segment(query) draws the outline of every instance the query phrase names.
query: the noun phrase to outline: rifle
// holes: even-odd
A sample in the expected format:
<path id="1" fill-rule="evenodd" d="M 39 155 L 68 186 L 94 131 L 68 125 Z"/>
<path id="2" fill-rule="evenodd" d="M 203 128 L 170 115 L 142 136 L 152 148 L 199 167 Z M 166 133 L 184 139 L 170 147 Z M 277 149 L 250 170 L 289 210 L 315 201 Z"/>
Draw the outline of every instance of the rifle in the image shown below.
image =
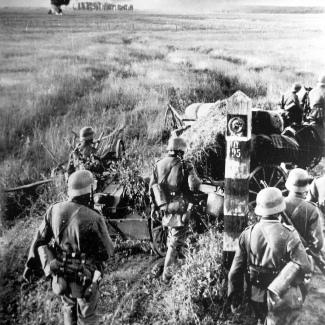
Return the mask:
<path id="1" fill-rule="evenodd" d="M 297 232 L 300 238 L 302 243 L 305 248 L 307 254 L 311 256 L 314 260 L 316 265 L 323 274 L 325 275 L 325 261 L 322 256 L 315 254 L 309 247 L 306 241 L 301 235 L 298 231 L 285 211 L 281 211 L 281 216 L 284 222 L 288 225 L 292 226 Z M 261 180 L 260 182 L 266 189 L 268 186 L 265 181 Z"/>

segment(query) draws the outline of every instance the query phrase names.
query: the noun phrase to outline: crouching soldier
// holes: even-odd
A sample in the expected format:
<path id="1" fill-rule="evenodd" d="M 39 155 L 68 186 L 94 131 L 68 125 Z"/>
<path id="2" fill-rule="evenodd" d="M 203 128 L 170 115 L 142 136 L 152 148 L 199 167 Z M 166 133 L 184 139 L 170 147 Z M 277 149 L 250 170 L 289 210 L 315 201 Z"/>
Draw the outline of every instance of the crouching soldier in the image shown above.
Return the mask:
<path id="1" fill-rule="evenodd" d="M 234 311 L 242 300 L 244 276 L 246 274 L 247 286 L 250 292 L 250 302 L 259 324 L 280 325 L 292 324 L 297 318 L 303 303 L 303 297 L 299 286 L 304 280 L 305 274 L 312 272 L 312 264 L 304 248 L 297 232 L 294 228 L 280 222 L 279 215 L 285 208 L 285 202 L 279 189 L 270 187 L 260 191 L 257 196 L 255 213 L 261 216 L 260 222 L 246 228 L 239 238 L 239 244 L 229 274 L 228 293 Z M 279 282 L 283 284 L 279 289 Z"/>
<path id="2" fill-rule="evenodd" d="M 162 278 L 163 282 L 168 282 L 172 278 L 169 268 L 183 252 L 183 250 L 186 246 L 185 241 L 188 235 L 190 214 L 193 208 L 191 201 L 191 190 L 196 191 L 199 187 L 201 182 L 198 178 L 192 163 L 182 160 L 186 149 L 186 143 L 184 139 L 179 137 L 175 137 L 170 139 L 167 147 L 168 155 L 156 163 L 151 178 L 149 186 L 150 195 L 152 207 L 152 217 L 154 221 L 158 212 L 162 215 L 162 225 L 169 228 L 168 239 L 168 248 L 166 256 Z"/>
<path id="3" fill-rule="evenodd" d="M 97 151 L 96 145 L 94 142 L 94 131 L 92 127 L 88 126 L 80 129 L 80 142 L 74 150 L 70 154 L 67 169 L 66 179 L 73 173 L 78 170 L 88 170 L 93 173 L 97 180 L 99 181 L 104 170 L 103 165 L 96 153 Z"/>
<path id="4" fill-rule="evenodd" d="M 96 312 L 99 298 L 98 283 L 104 269 L 104 263 L 113 253 L 114 248 L 103 217 L 93 210 L 91 206 L 91 187 L 95 185 L 93 176 L 90 171 L 83 170 L 73 173 L 70 177 L 68 183 L 68 194 L 69 198 L 67 202 L 54 203 L 47 211 L 31 246 L 24 274 L 25 280 L 30 281 L 34 270 L 38 267 L 41 262 L 45 275 L 52 277 L 52 288 L 55 293 L 62 296 L 65 325 L 86 324 L 98 324 L 99 320 Z"/>

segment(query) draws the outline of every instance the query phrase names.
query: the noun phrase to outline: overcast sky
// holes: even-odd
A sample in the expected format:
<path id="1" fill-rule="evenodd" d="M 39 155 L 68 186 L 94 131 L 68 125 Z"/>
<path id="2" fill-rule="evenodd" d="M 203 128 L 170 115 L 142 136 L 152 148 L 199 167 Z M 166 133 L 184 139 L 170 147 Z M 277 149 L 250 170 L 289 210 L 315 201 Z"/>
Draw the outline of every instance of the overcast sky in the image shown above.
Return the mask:
<path id="1" fill-rule="evenodd" d="M 219 3 L 227 4 L 231 3 L 236 4 L 263 4 L 270 5 L 309 6 L 325 6 L 325 0 L 258 0 L 127 0 L 125 1 L 111 0 L 104 1 L 109 3 L 116 2 L 123 2 L 133 3 L 137 8 L 142 9 L 151 9 L 163 7 L 173 5 L 178 7 L 183 6 L 189 6 L 193 7 L 202 5 L 212 7 L 217 7 Z M 46 7 L 50 5 L 51 1 L 49 0 L 0 0 L 0 6 L 27 6 Z M 71 0 L 70 3 L 76 2 L 75 0 Z"/>
<path id="2" fill-rule="evenodd" d="M 176 10 L 184 7 L 195 10 L 195 9 L 204 7 L 207 10 L 217 9 L 220 4 L 249 4 L 278 5 L 301 6 L 325 6 L 325 0 L 125 0 L 107 0 L 103 2 L 114 3 L 133 3 L 136 9 L 146 9 L 150 10 L 159 9 L 164 9 L 172 7 Z M 50 6 L 50 0 L 0 0 L 0 6 L 11 6 L 46 7 Z M 70 0 L 71 5 L 77 0 Z"/>

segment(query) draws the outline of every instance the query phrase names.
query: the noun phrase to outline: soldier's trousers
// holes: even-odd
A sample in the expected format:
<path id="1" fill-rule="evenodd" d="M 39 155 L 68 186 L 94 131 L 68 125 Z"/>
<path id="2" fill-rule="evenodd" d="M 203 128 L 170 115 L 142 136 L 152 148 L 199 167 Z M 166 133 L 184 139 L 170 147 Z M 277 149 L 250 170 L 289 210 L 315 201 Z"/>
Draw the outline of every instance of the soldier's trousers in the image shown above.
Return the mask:
<path id="1" fill-rule="evenodd" d="M 95 290 L 89 302 L 84 299 L 80 298 L 71 298 L 67 296 L 62 296 L 63 307 L 64 317 L 64 325 L 99 325 L 99 318 L 97 314 L 97 307 L 99 299 L 99 290 Z"/>

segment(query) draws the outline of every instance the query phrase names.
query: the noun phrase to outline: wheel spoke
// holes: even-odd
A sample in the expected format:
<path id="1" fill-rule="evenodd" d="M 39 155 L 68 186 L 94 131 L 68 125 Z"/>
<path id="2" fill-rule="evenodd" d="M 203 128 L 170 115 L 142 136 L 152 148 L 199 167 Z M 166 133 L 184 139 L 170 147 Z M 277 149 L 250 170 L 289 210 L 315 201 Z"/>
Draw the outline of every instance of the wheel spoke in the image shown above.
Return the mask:
<path id="1" fill-rule="evenodd" d="M 270 180 L 268 185 L 271 187 L 272 182 L 275 170 L 275 168 L 273 168 Z"/>
<path id="2" fill-rule="evenodd" d="M 265 168 L 264 167 L 262 168 L 263 174 L 263 179 L 265 183 L 266 181 Z"/>
<path id="3" fill-rule="evenodd" d="M 273 187 L 277 187 L 278 184 L 282 181 L 284 181 L 282 180 L 284 179 L 282 175 L 281 177 Z"/>
<path id="4" fill-rule="evenodd" d="M 258 193 L 252 190 L 249 190 L 249 193 L 251 193 L 255 195 L 259 194 Z"/>
<path id="5" fill-rule="evenodd" d="M 255 176 L 252 176 L 252 177 L 256 183 L 259 187 L 261 190 L 262 188 L 258 181 L 256 180 Z"/>

